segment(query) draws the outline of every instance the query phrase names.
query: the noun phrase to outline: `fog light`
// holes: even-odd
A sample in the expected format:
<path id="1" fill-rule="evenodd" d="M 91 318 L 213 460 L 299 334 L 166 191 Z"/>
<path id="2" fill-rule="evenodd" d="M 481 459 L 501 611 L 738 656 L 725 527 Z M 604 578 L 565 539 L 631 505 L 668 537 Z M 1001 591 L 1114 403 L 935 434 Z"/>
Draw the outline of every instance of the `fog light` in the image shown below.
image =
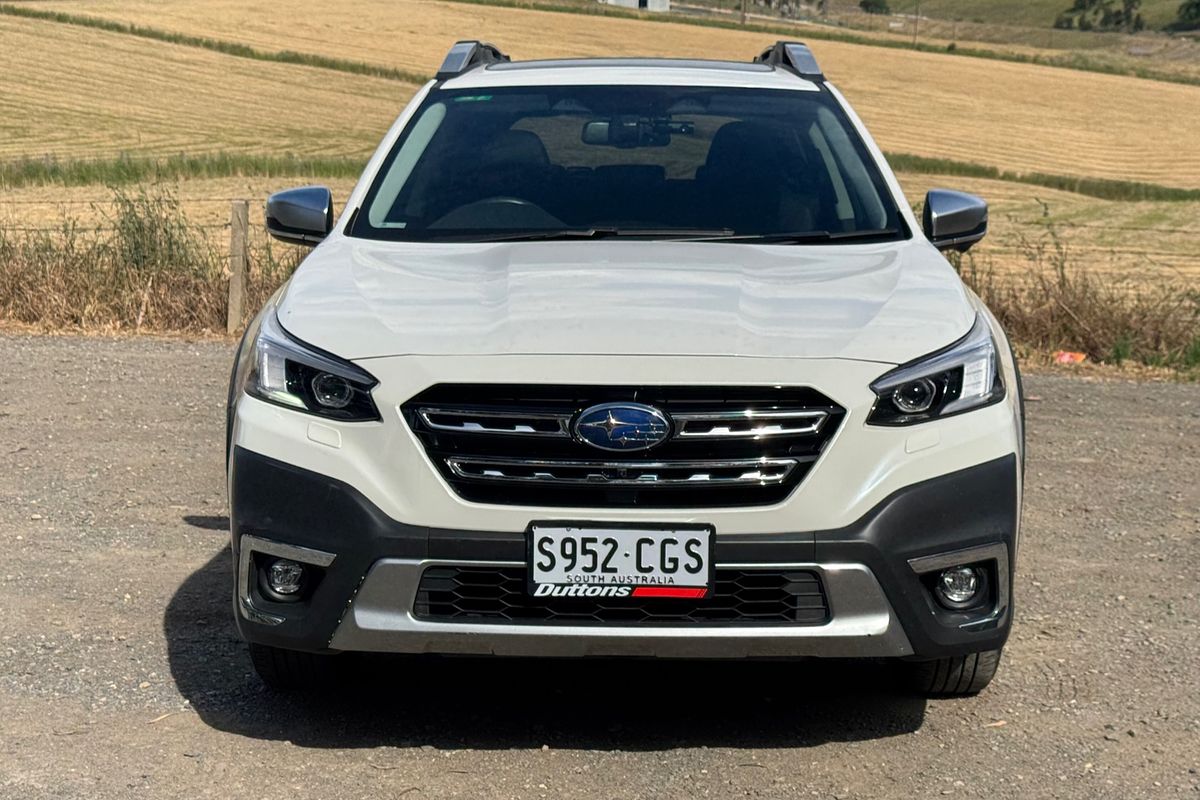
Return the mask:
<path id="1" fill-rule="evenodd" d="M 270 589 L 281 595 L 293 595 L 301 591 L 304 574 L 304 566 L 297 562 L 285 559 L 278 559 L 269 566 L 267 578 Z"/>
<path id="2" fill-rule="evenodd" d="M 938 576 L 935 588 L 939 602 L 951 609 L 961 609 L 969 607 L 976 602 L 979 597 L 982 584 L 981 577 L 978 570 L 972 567 L 961 566 L 944 570 Z"/>

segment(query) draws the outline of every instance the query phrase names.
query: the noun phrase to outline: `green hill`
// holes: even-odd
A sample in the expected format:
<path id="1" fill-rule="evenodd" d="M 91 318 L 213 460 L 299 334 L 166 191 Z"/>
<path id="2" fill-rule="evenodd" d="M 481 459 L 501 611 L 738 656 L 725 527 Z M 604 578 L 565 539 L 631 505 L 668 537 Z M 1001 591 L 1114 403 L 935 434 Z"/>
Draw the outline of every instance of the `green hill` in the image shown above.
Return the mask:
<path id="1" fill-rule="evenodd" d="M 1051 27 L 1057 16 L 1071 6 L 1071 0 L 920 0 L 920 14 L 926 17 L 1041 27 Z M 1149 29 L 1161 28 L 1176 19 L 1177 10 L 1182 0 L 1143 0 L 1141 13 Z M 888 0 L 893 13 L 912 13 L 916 6 L 916 0 Z M 850 0 L 838 0 L 837 5 L 841 7 L 858 4 Z"/>

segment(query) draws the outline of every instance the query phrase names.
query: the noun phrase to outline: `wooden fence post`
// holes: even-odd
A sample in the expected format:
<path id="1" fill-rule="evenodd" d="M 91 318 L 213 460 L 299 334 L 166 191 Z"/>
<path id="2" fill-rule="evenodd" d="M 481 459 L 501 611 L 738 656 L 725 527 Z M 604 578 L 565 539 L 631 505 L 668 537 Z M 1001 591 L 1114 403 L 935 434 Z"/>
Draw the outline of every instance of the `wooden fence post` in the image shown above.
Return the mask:
<path id="1" fill-rule="evenodd" d="M 249 255 L 248 236 L 248 200 L 234 200 L 231 205 L 230 229 L 230 272 L 227 309 L 227 333 L 234 334 L 240 329 L 243 320 Z"/>

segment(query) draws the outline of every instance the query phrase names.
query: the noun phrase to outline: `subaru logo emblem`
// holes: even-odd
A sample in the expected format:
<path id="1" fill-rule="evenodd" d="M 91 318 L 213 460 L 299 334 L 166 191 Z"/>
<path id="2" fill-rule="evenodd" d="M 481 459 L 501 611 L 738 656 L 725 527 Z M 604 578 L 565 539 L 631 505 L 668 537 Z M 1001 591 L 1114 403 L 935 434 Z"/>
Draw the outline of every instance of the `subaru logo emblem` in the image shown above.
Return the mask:
<path id="1" fill-rule="evenodd" d="M 649 449 L 665 441 L 670 435 L 670 423 L 662 412 L 652 407 L 634 403 L 607 403 L 589 407 L 579 414 L 574 424 L 574 433 L 579 440 L 596 448 L 612 451 L 633 451 Z"/>

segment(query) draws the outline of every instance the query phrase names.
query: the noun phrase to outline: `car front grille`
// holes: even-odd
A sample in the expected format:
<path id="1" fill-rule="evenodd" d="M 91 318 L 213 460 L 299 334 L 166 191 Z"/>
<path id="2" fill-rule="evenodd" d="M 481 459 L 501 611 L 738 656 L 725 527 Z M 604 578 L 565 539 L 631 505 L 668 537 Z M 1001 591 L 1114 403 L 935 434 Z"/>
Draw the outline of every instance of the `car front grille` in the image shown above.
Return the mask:
<path id="1" fill-rule="evenodd" d="M 709 387 L 440 384 L 425 391 L 402 406 L 402 413 L 440 473 L 460 496 L 473 502 L 514 505 L 593 507 L 721 507 L 767 505 L 783 500 L 797 487 L 841 423 L 846 411 L 824 395 L 806 387 Z M 573 433 L 575 417 L 591 406 L 624 401 L 657 408 L 668 421 L 669 432 L 664 442 L 645 450 L 613 452 L 590 446 Z"/>
<path id="2" fill-rule="evenodd" d="M 818 574 L 803 570 L 716 569 L 713 592 L 701 600 L 646 598 L 535 597 L 528 592 L 525 567 L 454 566 L 430 566 L 423 571 L 414 606 L 414 617 L 429 621 L 560 624 L 695 625 L 821 625 L 829 620 L 829 610 Z"/>

